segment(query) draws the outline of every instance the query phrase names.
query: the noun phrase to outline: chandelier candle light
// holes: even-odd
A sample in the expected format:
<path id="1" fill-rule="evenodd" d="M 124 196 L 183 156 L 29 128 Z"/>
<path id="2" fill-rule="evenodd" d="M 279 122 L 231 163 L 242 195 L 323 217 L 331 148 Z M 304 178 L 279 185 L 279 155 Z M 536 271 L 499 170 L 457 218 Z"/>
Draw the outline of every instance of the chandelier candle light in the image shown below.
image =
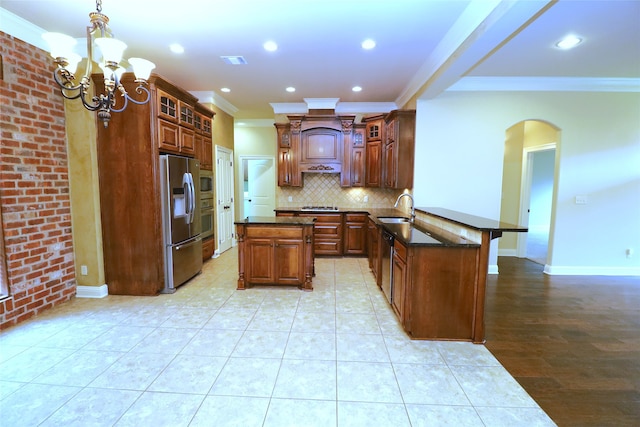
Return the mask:
<path id="1" fill-rule="evenodd" d="M 102 0 L 96 0 L 96 12 L 89 13 L 90 25 L 87 29 L 87 60 L 84 76 L 77 82 L 75 75 L 78 64 L 82 58 L 73 50 L 77 41 L 72 37 L 59 33 L 45 33 L 42 37 L 49 45 L 51 54 L 57 67 L 54 73 L 54 78 L 61 90 L 62 95 L 67 99 L 76 99 L 80 98 L 85 108 L 91 111 L 97 111 L 98 117 L 106 128 L 111 117 L 111 112 L 121 112 L 125 110 L 129 101 L 140 105 L 149 102 L 151 95 L 146 86 L 151 72 L 156 65 L 151 62 L 141 58 L 129 58 L 127 62 L 131 67 L 135 75 L 135 81 L 138 85 L 135 90 L 139 94 L 146 93 L 146 99 L 138 101 L 130 97 L 120 80 L 127 67 L 127 63 L 121 63 L 126 44 L 119 40 L 115 39 L 108 25 L 109 18 L 102 13 Z M 104 93 L 94 96 L 88 101 L 88 90 L 91 85 L 91 73 L 93 61 L 97 62 L 102 70 L 104 77 Z M 116 91 L 119 91 L 124 100 L 123 105 L 116 109 Z"/>

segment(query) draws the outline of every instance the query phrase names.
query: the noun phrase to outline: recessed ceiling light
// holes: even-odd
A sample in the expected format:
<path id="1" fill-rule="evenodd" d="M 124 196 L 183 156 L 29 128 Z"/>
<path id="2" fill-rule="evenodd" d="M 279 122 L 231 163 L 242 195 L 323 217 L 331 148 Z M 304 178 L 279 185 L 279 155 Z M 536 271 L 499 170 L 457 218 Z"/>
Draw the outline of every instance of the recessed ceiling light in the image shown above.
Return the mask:
<path id="1" fill-rule="evenodd" d="M 358 86 L 354 86 L 352 89 L 353 92 L 358 92 L 362 91 L 362 87 Z"/>
<path id="2" fill-rule="evenodd" d="M 243 65 L 247 64 L 247 62 L 245 58 L 241 56 L 223 56 L 219 57 L 227 64 L 234 65 Z"/>
<path id="3" fill-rule="evenodd" d="M 263 44 L 264 49 L 270 52 L 276 51 L 278 49 L 278 45 L 273 41 L 268 41 Z"/>
<path id="4" fill-rule="evenodd" d="M 295 92 L 296 88 L 295 90 L 295 87 L 288 87 L 287 86 L 286 91 L 291 93 Z"/>
<path id="5" fill-rule="evenodd" d="M 225 87 L 221 88 L 220 90 L 223 92 L 228 93 L 232 91 L 229 88 Z"/>
<path id="6" fill-rule="evenodd" d="M 556 43 L 556 46 L 561 49 L 570 49 L 576 46 L 582 42 L 582 39 L 574 35 L 569 35 L 567 36 L 566 36 L 561 40 Z"/>
<path id="7" fill-rule="evenodd" d="M 376 42 L 373 40 L 371 39 L 367 39 L 363 41 L 361 45 L 363 49 L 368 50 L 372 49 L 376 46 Z"/>
<path id="8" fill-rule="evenodd" d="M 180 54 L 184 53 L 184 47 L 181 45 L 177 43 L 172 43 L 169 47 L 172 52 L 178 54 Z"/>

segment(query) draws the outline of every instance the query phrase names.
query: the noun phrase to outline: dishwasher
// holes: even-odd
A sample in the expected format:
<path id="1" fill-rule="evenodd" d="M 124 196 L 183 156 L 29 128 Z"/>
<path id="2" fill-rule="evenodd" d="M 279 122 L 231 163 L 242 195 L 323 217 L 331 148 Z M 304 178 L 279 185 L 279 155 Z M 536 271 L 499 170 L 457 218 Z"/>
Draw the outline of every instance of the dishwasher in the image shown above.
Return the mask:
<path id="1" fill-rule="evenodd" d="M 383 292 L 390 304 L 392 301 L 393 271 L 392 266 L 393 256 L 394 236 L 383 229 L 382 232 L 382 242 L 381 267 L 382 271 L 381 286 Z"/>

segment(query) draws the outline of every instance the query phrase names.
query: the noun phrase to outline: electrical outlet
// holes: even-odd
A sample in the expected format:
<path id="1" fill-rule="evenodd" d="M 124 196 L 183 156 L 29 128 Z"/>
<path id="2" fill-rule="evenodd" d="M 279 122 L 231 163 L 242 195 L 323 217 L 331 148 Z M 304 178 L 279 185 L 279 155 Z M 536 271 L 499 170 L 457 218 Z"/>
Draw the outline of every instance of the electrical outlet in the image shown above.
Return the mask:
<path id="1" fill-rule="evenodd" d="M 88 267 L 86 265 L 82 265 L 81 268 L 81 275 L 85 276 L 88 275 Z"/>
<path id="2" fill-rule="evenodd" d="M 575 204 L 587 204 L 588 200 L 586 195 L 576 195 L 575 198 Z"/>
<path id="3" fill-rule="evenodd" d="M 627 248 L 625 252 L 627 258 L 631 258 L 632 257 L 634 252 L 632 248 Z"/>
<path id="4" fill-rule="evenodd" d="M 293 197 L 292 196 L 288 196 L 288 202 L 292 202 L 293 201 Z"/>
<path id="5" fill-rule="evenodd" d="M 364 195 L 363 200 L 364 203 L 368 203 L 369 197 L 368 199 L 368 195 Z"/>

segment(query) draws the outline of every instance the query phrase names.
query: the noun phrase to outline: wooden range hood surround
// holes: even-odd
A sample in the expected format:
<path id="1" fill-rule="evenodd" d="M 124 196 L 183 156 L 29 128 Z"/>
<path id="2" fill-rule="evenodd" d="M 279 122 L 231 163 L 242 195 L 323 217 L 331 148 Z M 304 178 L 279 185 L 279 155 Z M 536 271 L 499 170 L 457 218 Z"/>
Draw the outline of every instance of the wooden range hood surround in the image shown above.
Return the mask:
<path id="1" fill-rule="evenodd" d="M 298 173 L 339 173 L 341 186 L 347 187 L 351 185 L 351 148 L 354 135 L 354 127 L 355 115 L 341 116 L 333 114 L 333 110 L 326 110 L 318 111 L 310 110 L 316 114 L 300 115 L 288 115 L 289 124 L 284 125 L 289 134 L 291 147 L 295 162 L 299 165 Z"/>

